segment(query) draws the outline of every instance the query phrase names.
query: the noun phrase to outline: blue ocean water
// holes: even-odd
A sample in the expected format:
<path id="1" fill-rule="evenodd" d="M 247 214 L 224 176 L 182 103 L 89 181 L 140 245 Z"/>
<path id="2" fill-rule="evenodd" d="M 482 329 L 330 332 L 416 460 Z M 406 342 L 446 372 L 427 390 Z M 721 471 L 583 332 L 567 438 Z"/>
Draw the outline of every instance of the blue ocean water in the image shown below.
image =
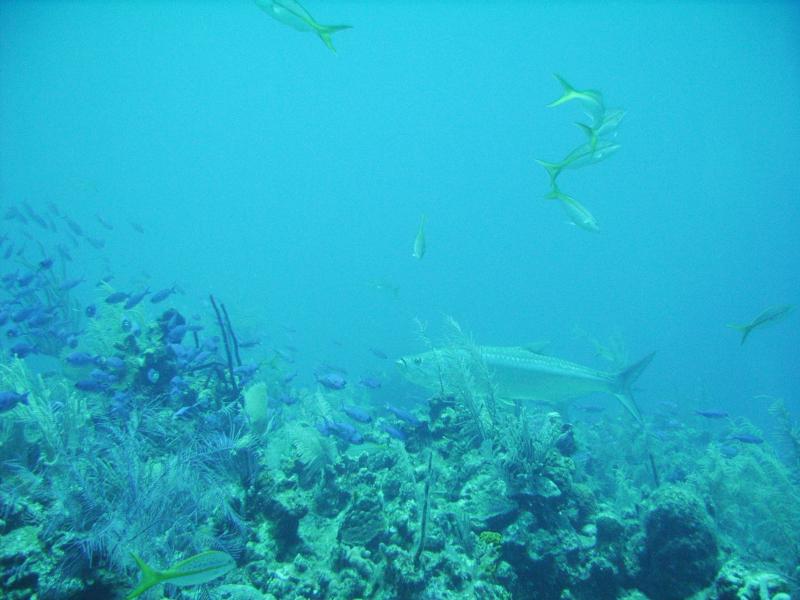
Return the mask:
<path id="1" fill-rule="evenodd" d="M 795 2 L 565 3 L 493 2 L 307 2 L 303 4 L 321 23 L 348 23 L 354 28 L 333 34 L 334 54 L 312 33 L 296 32 L 249 2 L 4 2 L 0 8 L 0 209 L 27 204 L 44 215 L 50 202 L 105 246 L 71 245 L 60 219 L 58 234 L 27 225 L 28 240 L 10 218 L 0 224 L 32 261 L 63 243 L 73 255 L 65 273 L 88 280 L 73 293 L 82 306 L 102 300 L 93 282 L 112 273 L 114 289 L 180 287 L 173 299 L 185 313 L 210 317 L 209 293 L 225 303 L 242 336 L 261 339 L 259 361 L 289 346 L 301 384 L 314 386 L 314 371 L 321 363 L 344 365 L 350 373 L 379 375 L 401 403 L 423 402 L 426 393 L 401 383 L 390 362 L 376 360 L 371 347 L 393 358 L 422 351 L 414 319 L 426 322 L 434 339 L 449 314 L 482 345 L 511 346 L 548 339 L 553 354 L 599 368 L 610 368 L 588 340 L 619 336 L 631 361 L 656 351 L 655 359 L 637 383 L 636 398 L 645 416 L 665 402 L 678 404 L 687 420 L 695 409 L 719 409 L 752 422 L 768 440 L 777 426 L 768 406 L 779 397 L 793 415 L 800 413 L 800 321 L 796 312 L 775 325 L 755 330 L 744 345 L 726 324 L 748 322 L 769 306 L 800 302 L 800 181 L 797 140 L 800 129 L 800 9 Z M 556 161 L 586 140 L 575 121 L 587 120 L 578 102 L 547 108 L 562 92 L 554 72 L 580 89 L 600 90 L 607 106 L 627 111 L 614 140 L 621 148 L 606 161 L 560 174 L 559 186 L 591 211 L 601 230 L 589 233 L 571 223 L 556 201 L 545 199 L 549 177 L 534 159 Z M 412 257 L 414 239 L 424 214 L 427 251 L 421 261 Z M 609 396 L 596 401 L 619 411 Z"/>

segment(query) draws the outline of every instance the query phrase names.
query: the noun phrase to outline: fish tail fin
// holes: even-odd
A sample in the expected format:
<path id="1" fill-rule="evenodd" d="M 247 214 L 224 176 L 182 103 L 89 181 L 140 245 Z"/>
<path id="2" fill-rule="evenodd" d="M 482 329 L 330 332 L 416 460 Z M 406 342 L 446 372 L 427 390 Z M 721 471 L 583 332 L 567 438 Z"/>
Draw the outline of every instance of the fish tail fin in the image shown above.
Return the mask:
<path id="1" fill-rule="evenodd" d="M 653 352 L 636 362 L 624 368 L 616 375 L 614 384 L 613 393 L 624 407 L 630 412 L 638 422 L 642 423 L 642 417 L 638 407 L 635 402 L 632 395 L 632 387 L 635 382 L 641 375 L 653 359 L 655 352 Z"/>
<path id="2" fill-rule="evenodd" d="M 133 553 L 130 554 L 141 571 L 141 579 L 137 587 L 126 596 L 124 600 L 132 600 L 142 594 L 146 591 L 165 580 L 163 575 L 145 563 L 140 557 Z"/>
<path id="3" fill-rule="evenodd" d="M 587 136 L 592 152 L 596 149 L 598 138 L 597 132 L 591 127 L 583 123 L 575 123 Z"/>
<path id="4" fill-rule="evenodd" d="M 545 106 L 549 107 L 555 107 L 560 105 L 572 99 L 576 96 L 576 90 L 564 79 L 558 74 L 554 74 L 554 76 L 559 82 L 563 88 L 563 92 L 561 97 Z"/>
<path id="5" fill-rule="evenodd" d="M 550 178 L 551 185 L 555 187 L 557 177 L 558 177 L 562 169 L 562 165 L 558 163 L 553 163 L 537 159 L 536 158 L 536 162 L 542 166 L 547 172 Z"/>
<path id="6" fill-rule="evenodd" d="M 544 197 L 546 199 L 565 201 L 571 200 L 571 198 L 562 192 L 554 185 L 550 192 L 546 193 Z"/>
<path id="7" fill-rule="evenodd" d="M 741 336 L 740 345 L 743 345 L 752 329 L 749 324 L 745 325 L 741 324 L 727 324 L 727 327 L 734 329 L 740 332 Z"/>
<path id="8" fill-rule="evenodd" d="M 316 33 L 329 49 L 336 53 L 336 49 L 333 45 L 331 37 L 333 33 L 352 28 L 350 25 L 321 25 L 316 29 Z"/>

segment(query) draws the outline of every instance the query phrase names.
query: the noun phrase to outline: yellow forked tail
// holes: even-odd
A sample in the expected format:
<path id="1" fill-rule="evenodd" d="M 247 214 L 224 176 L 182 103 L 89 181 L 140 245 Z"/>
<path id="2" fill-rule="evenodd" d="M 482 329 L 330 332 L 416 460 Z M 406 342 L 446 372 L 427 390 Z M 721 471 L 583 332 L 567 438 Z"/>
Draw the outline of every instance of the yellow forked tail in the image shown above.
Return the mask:
<path id="1" fill-rule="evenodd" d="M 352 28 L 350 25 L 332 25 L 328 26 L 324 25 L 319 25 L 316 29 L 316 33 L 329 49 L 336 53 L 336 49 L 333 45 L 331 35 L 336 32 Z"/>
<path id="2" fill-rule="evenodd" d="M 748 324 L 727 324 L 726 326 L 730 328 L 734 329 L 740 332 L 741 336 L 740 345 L 743 345 L 752 329 L 752 327 Z"/>
<path id="3" fill-rule="evenodd" d="M 131 555 L 137 564 L 141 571 L 141 579 L 138 586 L 126 596 L 126 600 L 132 600 L 156 585 L 164 581 L 163 575 L 148 565 L 139 557 L 132 552 Z"/>

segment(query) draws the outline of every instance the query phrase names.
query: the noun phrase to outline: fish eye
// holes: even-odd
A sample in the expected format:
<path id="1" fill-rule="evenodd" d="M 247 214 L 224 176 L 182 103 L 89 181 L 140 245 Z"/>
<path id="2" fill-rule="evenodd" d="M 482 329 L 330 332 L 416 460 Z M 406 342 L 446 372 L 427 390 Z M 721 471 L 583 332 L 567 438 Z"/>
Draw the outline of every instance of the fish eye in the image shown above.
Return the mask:
<path id="1" fill-rule="evenodd" d="M 413 359 L 413 361 L 417 366 L 421 365 L 423 361 L 421 357 L 417 357 Z"/>

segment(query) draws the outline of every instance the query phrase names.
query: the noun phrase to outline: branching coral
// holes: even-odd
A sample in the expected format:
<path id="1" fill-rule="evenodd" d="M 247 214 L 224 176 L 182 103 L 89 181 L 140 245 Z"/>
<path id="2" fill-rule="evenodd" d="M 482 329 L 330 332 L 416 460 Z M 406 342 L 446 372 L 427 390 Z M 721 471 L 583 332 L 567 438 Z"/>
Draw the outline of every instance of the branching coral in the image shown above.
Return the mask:
<path id="1" fill-rule="evenodd" d="M 795 532 L 800 531 L 800 500 L 789 470 L 767 449 L 760 447 L 751 447 L 732 458 L 725 458 L 717 445 L 711 445 L 700 463 L 699 468 L 689 479 L 713 501 L 715 519 L 722 533 L 746 548 L 749 554 L 764 562 L 777 563 L 788 572 L 792 562 L 798 559 L 798 549 Z"/>
<path id="2" fill-rule="evenodd" d="M 770 407 L 769 412 L 778 419 L 779 433 L 786 447 L 789 461 L 794 471 L 794 475 L 797 480 L 800 480 L 800 422 L 794 421 L 786 408 L 785 403 L 782 399 L 776 399 Z"/>
<path id="3" fill-rule="evenodd" d="M 558 447 L 558 442 L 563 433 L 561 418 L 558 413 L 549 413 L 533 421 L 525 410 L 521 410 L 519 416 L 506 427 L 502 439 L 506 454 L 500 463 L 511 493 L 547 498 L 560 496 L 563 491 L 555 481 L 565 479 L 560 471 L 568 467 Z"/>

